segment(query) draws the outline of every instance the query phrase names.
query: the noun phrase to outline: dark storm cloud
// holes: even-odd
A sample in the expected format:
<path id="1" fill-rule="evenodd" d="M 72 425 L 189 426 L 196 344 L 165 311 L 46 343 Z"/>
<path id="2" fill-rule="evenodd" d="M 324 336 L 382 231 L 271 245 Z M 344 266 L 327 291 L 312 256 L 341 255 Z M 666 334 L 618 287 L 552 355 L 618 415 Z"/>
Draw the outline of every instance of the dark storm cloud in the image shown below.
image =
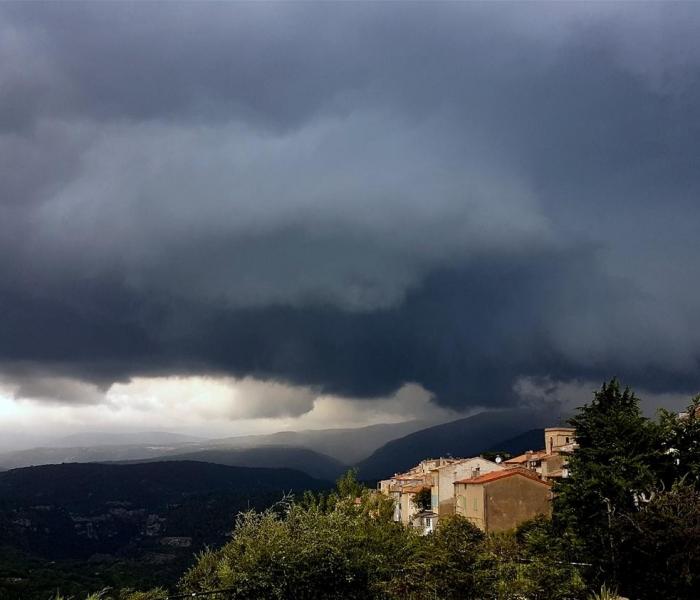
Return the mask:
<path id="1" fill-rule="evenodd" d="M 0 176 L 0 361 L 26 388 L 28 372 L 74 377 L 104 385 L 138 374 L 229 373 L 310 385 L 325 392 L 364 397 L 388 394 L 407 382 L 418 382 L 452 407 L 514 402 L 513 384 L 521 377 L 602 378 L 617 374 L 654 390 L 685 390 L 700 386 L 699 280 L 697 270 L 700 177 L 700 46 L 694 36 L 700 13 L 693 5 L 409 5 L 68 4 L 4 4 L 0 10 Z"/>

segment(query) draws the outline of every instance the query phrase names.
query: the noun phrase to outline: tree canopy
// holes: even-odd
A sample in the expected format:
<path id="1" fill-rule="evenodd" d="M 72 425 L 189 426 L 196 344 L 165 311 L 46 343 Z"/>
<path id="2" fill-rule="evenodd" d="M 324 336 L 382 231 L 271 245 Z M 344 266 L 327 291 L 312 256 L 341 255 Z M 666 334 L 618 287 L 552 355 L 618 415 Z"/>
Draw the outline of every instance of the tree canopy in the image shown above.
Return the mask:
<path id="1" fill-rule="evenodd" d="M 662 411 L 657 422 L 642 416 L 638 399 L 631 390 L 612 380 L 601 387 L 590 404 L 585 404 L 569 422 L 575 427 L 578 447 L 569 460 L 569 476 L 556 484 L 554 510 L 555 532 L 568 543 L 581 560 L 592 563 L 588 583 L 595 584 L 606 582 L 636 598 L 660 598 L 690 599 L 700 597 L 700 579 L 697 558 L 699 552 L 698 521 L 700 517 L 700 503 L 697 496 L 700 448 L 700 414 L 698 397 L 694 398 L 684 415 Z"/>

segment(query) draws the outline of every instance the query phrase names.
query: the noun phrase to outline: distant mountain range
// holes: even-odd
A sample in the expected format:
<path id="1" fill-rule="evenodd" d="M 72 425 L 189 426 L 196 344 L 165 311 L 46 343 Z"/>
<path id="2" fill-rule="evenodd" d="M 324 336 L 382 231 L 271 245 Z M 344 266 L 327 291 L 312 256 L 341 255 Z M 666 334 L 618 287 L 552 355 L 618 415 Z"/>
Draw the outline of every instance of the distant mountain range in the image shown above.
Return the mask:
<path id="1" fill-rule="evenodd" d="M 54 464 L 122 461 L 144 459 L 154 459 L 165 454 L 178 450 L 186 452 L 190 446 L 166 445 L 129 445 L 123 446 L 107 445 L 105 446 L 83 447 L 42 447 L 16 451 L 0 454 L 0 468 L 7 469 Z"/>
<path id="2" fill-rule="evenodd" d="M 488 452 L 500 452 L 509 453 L 513 456 L 519 455 L 531 450 L 540 450 L 545 447 L 544 438 L 544 428 L 538 428 L 529 430 L 514 437 L 498 442 L 486 450 Z M 548 425 L 555 425 L 555 423 L 548 423 Z"/>
<path id="3" fill-rule="evenodd" d="M 148 431 L 146 432 L 127 432 L 123 433 L 101 432 L 82 432 L 62 437 L 50 442 L 50 448 L 68 448 L 114 446 L 169 445 L 178 445 L 204 442 L 206 438 L 198 437 L 184 434 L 161 431 Z"/>
<path id="4" fill-rule="evenodd" d="M 0 453 L 0 468 L 7 469 L 48 464 L 172 459 L 181 455 L 204 461 L 197 453 L 214 451 L 219 463 L 232 465 L 300 468 L 313 476 L 334 479 L 344 464 L 353 464 L 370 454 L 387 441 L 423 428 L 427 424 L 421 420 L 401 423 L 376 425 L 353 429 L 335 429 L 280 432 L 274 434 L 242 436 L 209 440 L 169 432 L 111 433 L 80 433 L 55 440 L 51 445 L 22 450 Z M 265 452 L 261 448 L 271 448 Z M 280 451 L 283 446 L 287 452 Z"/>
<path id="5" fill-rule="evenodd" d="M 189 460 L 231 466 L 258 468 L 287 468 L 299 470 L 314 478 L 333 481 L 352 464 L 357 465 L 360 477 L 366 480 L 375 480 L 406 469 L 425 458 L 444 456 L 473 456 L 485 451 L 506 451 L 514 454 L 542 447 L 542 427 L 555 424 L 558 419 L 549 413 L 522 409 L 485 412 L 450 422 L 423 428 L 420 421 L 372 426 L 355 429 L 312 430 L 226 438 L 202 441 L 190 436 L 160 432 L 133 434 L 106 434 L 93 446 L 79 446 L 45 447 L 0 454 L 0 470 L 49 464 L 101 462 L 153 462 Z M 101 434 L 80 434 L 63 438 L 61 443 L 82 442 L 97 442 Z M 149 443 L 121 444 L 117 442 L 145 440 Z"/>
<path id="6" fill-rule="evenodd" d="M 334 481 L 350 467 L 330 457 L 306 448 L 283 446 L 263 446 L 252 448 L 217 448 L 185 453 L 175 453 L 158 457 L 150 460 L 165 461 L 198 461 L 222 465 L 264 468 L 282 468 L 295 469 L 316 478 L 328 481 Z"/>
<path id="7" fill-rule="evenodd" d="M 532 430 L 555 424 L 551 414 L 523 409 L 483 412 L 473 416 L 424 429 L 391 441 L 379 448 L 371 455 L 358 463 L 359 475 L 364 480 L 375 480 L 391 476 L 395 473 L 406 470 L 426 458 L 434 458 L 442 456 L 474 456 L 488 450 L 507 450 L 513 452 L 521 452 L 529 449 L 517 450 L 536 440 Z M 538 449 L 543 443 L 541 436 Z"/>
<path id="8" fill-rule="evenodd" d="M 400 423 L 380 424 L 357 428 L 344 428 L 317 430 L 285 431 L 271 434 L 229 437 L 209 440 L 208 444 L 242 448 L 272 445 L 277 446 L 291 446 L 307 448 L 336 459 L 345 464 L 353 464 L 367 457 L 375 450 L 390 440 L 404 436 L 434 424 L 426 421 L 414 420 Z"/>

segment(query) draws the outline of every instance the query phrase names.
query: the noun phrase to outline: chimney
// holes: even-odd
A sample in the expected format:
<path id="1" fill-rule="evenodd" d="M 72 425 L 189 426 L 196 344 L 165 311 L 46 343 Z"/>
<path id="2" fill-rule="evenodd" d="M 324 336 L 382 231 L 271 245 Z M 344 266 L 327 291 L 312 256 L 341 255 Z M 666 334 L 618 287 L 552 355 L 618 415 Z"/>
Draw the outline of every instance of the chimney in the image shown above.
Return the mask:
<path id="1" fill-rule="evenodd" d="M 480 467 L 478 466 L 473 468 L 472 467 L 471 475 L 472 480 L 480 475 Z"/>

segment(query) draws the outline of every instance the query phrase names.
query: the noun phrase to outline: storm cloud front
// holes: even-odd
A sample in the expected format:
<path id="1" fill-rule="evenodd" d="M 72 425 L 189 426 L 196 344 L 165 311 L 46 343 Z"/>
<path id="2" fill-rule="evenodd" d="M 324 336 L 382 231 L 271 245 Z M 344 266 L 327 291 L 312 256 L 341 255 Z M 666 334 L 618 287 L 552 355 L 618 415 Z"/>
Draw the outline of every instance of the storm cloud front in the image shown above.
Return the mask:
<path id="1" fill-rule="evenodd" d="M 691 393 L 700 389 L 700 38 L 700 6 L 692 4 L 309 4 L 29 3 L 0 5 L 0 372 L 18 397 L 62 405 L 99 404 L 109 388 L 139 378 L 214 377 L 267 382 L 276 393 L 252 397 L 262 416 L 288 414 L 266 403 L 287 403 L 296 415 L 311 410 L 314 394 L 352 398 L 354 402 L 392 396 L 409 384 L 423 387 L 436 405 L 460 411 L 518 403 L 523 382 L 601 381 L 614 375 L 657 393 Z M 293 399 L 279 385 L 306 390 Z"/>

